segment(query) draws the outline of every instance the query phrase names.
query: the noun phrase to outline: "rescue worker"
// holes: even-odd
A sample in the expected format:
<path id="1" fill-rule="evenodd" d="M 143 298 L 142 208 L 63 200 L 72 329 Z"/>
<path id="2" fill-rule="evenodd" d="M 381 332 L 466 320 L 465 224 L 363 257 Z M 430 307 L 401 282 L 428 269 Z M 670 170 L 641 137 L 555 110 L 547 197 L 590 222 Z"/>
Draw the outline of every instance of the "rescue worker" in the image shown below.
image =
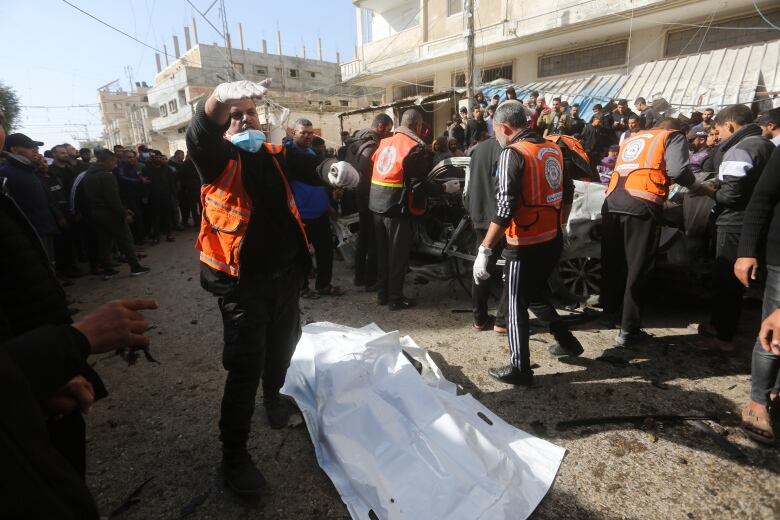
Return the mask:
<path id="1" fill-rule="evenodd" d="M 695 178 L 689 168 L 689 152 L 685 135 L 681 132 L 679 120 L 666 117 L 657 128 L 642 130 L 626 139 L 620 147 L 602 210 L 602 268 L 603 274 L 602 303 L 607 320 L 620 322 L 620 330 L 616 339 L 617 345 L 626 346 L 640 343 L 650 336 L 641 329 L 641 307 L 648 277 L 654 266 L 659 239 L 661 215 L 671 182 L 690 188 L 695 184 Z"/>
<path id="2" fill-rule="evenodd" d="M 426 145 L 419 135 L 423 129 L 423 118 L 417 110 L 409 109 L 402 116 L 400 126 L 395 129 L 392 136 L 382 140 L 373 157 L 373 168 L 369 201 L 369 209 L 374 213 L 378 266 L 378 289 L 377 300 L 379 305 L 388 305 L 389 309 L 395 311 L 416 306 L 416 301 L 403 295 L 403 287 L 410 251 L 412 234 L 411 217 L 425 214 L 427 197 L 446 191 L 451 194 L 459 189 L 459 180 L 448 181 L 441 185 L 428 181 L 427 176 L 432 167 L 431 157 L 426 151 Z"/>
<path id="3" fill-rule="evenodd" d="M 579 341 L 574 337 L 549 301 L 548 279 L 559 260 L 563 244 L 561 222 L 567 218 L 573 197 L 573 182 L 565 173 L 562 152 L 557 145 L 541 138 L 527 127 L 528 123 L 523 105 L 517 101 L 507 101 L 498 107 L 494 117 L 494 132 L 497 140 L 504 148 L 498 161 L 498 191 L 496 213 L 479 248 L 473 269 L 474 282 L 478 284 L 491 276 L 488 267 L 493 251 L 505 236 L 506 244 L 503 255 L 506 261 L 505 274 L 508 291 L 508 331 L 511 358 L 509 365 L 487 370 L 490 376 L 502 383 L 531 387 L 533 375 L 530 365 L 529 338 L 530 332 L 528 311 L 530 307 L 537 317 L 547 323 L 556 341 L 549 350 L 557 356 L 577 356 L 583 351 Z"/>
<path id="4" fill-rule="evenodd" d="M 292 180 L 314 181 L 317 160 L 301 154 L 286 154 L 282 146 L 265 143 L 254 101 L 264 96 L 270 80 L 262 82 L 241 81 L 219 84 L 206 101 L 199 104 L 186 135 L 189 154 L 203 181 L 201 196 L 203 210 L 197 248 L 200 252 L 201 285 L 219 298 L 224 330 L 223 365 L 228 372 L 223 395 L 219 425 L 222 444 L 222 468 L 227 485 L 240 494 L 257 495 L 267 482 L 246 450 L 259 380 L 263 379 L 263 400 L 271 428 L 281 428 L 287 426 L 292 407 L 279 395 L 291 357 L 301 334 L 299 295 L 310 261 L 308 240 L 289 185 Z"/>
<path id="5" fill-rule="evenodd" d="M 598 180 L 593 174 L 589 157 L 580 140 L 568 135 L 548 135 L 545 139 L 555 143 L 560 147 L 563 154 L 565 171 L 572 179 L 590 181 Z"/>

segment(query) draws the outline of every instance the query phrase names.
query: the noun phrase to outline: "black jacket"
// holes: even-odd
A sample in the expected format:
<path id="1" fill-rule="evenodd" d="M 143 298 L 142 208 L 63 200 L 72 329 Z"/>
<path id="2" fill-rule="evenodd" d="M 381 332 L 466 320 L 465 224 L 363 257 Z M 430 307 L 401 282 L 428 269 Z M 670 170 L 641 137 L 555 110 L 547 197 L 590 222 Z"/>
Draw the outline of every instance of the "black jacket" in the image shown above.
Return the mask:
<path id="1" fill-rule="evenodd" d="M 460 148 L 465 150 L 466 146 L 465 145 L 466 136 L 465 138 L 465 131 L 463 127 L 460 123 L 453 123 L 448 130 L 448 137 L 452 137 L 456 139 Z"/>
<path id="2" fill-rule="evenodd" d="M 751 199 L 745 211 L 737 256 L 757 258 L 762 262 L 761 251 L 765 248 L 767 265 L 780 266 L 780 147 L 776 147 L 756 185 Z"/>
<path id="3" fill-rule="evenodd" d="M 365 129 L 357 132 L 346 144 L 346 148 L 344 160 L 351 164 L 360 174 L 360 181 L 356 190 L 356 204 L 359 212 L 364 212 L 368 211 L 371 183 L 371 179 L 373 171 L 373 162 L 372 157 L 379 144 L 379 138 L 373 130 L 369 129 Z"/>
<path id="4" fill-rule="evenodd" d="M 755 186 L 775 148 L 771 142 L 761 137 L 761 128 L 755 124 L 749 124 L 740 129 L 727 139 L 720 143 L 715 154 L 714 165 L 717 177 L 721 184 L 715 195 L 717 219 L 716 224 L 721 227 L 730 228 L 738 233 L 743 223 L 744 212 L 751 198 Z"/>
<path id="5" fill-rule="evenodd" d="M 475 229 L 487 229 L 496 213 L 497 162 L 502 150 L 501 146 L 495 138 L 491 137 L 477 145 L 471 157 L 468 189 L 465 199 L 465 204 Z"/>
<path id="6" fill-rule="evenodd" d="M 482 132 L 487 132 L 487 123 L 483 120 L 468 119 L 466 123 L 465 134 L 464 149 L 469 147 L 477 142 Z"/>
<path id="7" fill-rule="evenodd" d="M 26 163 L 24 158 L 20 158 L 11 154 L 5 153 L 5 161 L 0 168 L 0 178 L 7 178 L 6 187 L 26 216 L 30 221 L 39 235 L 53 235 L 59 232 L 55 219 L 55 215 L 52 213 L 49 195 L 42 181 L 36 173 L 33 165 Z"/>
<path id="8" fill-rule="evenodd" d="M 228 160 L 240 157 L 242 165 L 242 175 L 244 186 L 252 200 L 253 210 L 239 253 L 239 262 L 241 269 L 241 278 L 263 278 L 274 277 L 294 267 L 304 270 L 308 269 L 310 258 L 306 241 L 289 207 L 284 184 L 275 166 L 273 156 L 264 149 L 256 153 L 250 153 L 239 149 L 222 137 L 230 124 L 216 125 L 206 116 L 203 101 L 198 106 L 186 134 L 188 152 L 203 182 L 210 183 L 217 179 L 227 165 Z M 316 172 L 318 159 L 301 154 L 275 155 L 285 172 L 288 182 L 296 180 L 311 184 L 322 183 Z M 223 295 L 235 285 L 237 279 L 201 263 L 201 283 L 204 288 L 217 295 Z"/>
<path id="9" fill-rule="evenodd" d="M 47 428 L 43 405 L 51 394 L 76 375 L 84 375 L 93 385 L 99 398 L 105 395 L 105 390 L 99 378 L 85 362 L 90 348 L 83 335 L 70 326 L 71 320 L 65 304 L 65 295 L 55 277 L 36 232 L 14 201 L 0 191 L 0 272 L 0 394 L 13 397 L 0 400 L 0 510 L 6 518 L 98 518 L 96 507 L 82 479 L 64 456 L 53 447 Z"/>

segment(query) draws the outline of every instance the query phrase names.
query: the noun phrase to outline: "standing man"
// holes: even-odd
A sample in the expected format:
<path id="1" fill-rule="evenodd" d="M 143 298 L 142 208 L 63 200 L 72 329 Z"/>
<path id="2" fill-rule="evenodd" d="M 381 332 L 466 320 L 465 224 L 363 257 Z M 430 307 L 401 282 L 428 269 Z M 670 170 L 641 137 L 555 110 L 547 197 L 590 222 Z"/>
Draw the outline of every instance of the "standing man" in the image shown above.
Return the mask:
<path id="1" fill-rule="evenodd" d="M 712 152 L 711 148 L 707 147 L 707 141 L 708 133 L 704 130 L 697 130 L 693 129 L 689 131 L 687 138 L 690 146 L 690 156 L 689 160 L 691 172 L 695 175 L 704 172 L 703 164 L 708 159 Z"/>
<path id="2" fill-rule="evenodd" d="M 613 121 L 612 128 L 615 133 L 615 141 L 619 141 L 624 133 L 629 129 L 628 119 L 634 114 L 629 108 L 627 99 L 619 99 L 616 110 L 613 113 Z"/>
<path id="3" fill-rule="evenodd" d="M 49 187 L 52 195 L 60 204 L 60 215 L 64 222 L 58 222 L 61 231 L 55 238 L 55 253 L 57 258 L 56 265 L 59 272 L 66 277 L 77 277 L 82 274 L 77 265 L 77 259 L 80 248 L 79 237 L 75 230 L 76 224 L 68 211 L 71 189 L 79 170 L 72 165 L 64 145 L 57 145 L 52 148 L 53 163 L 48 167 L 48 174 L 50 178 Z"/>
<path id="4" fill-rule="evenodd" d="M 627 129 L 620 135 L 618 144 L 622 145 L 625 140 L 631 137 L 641 130 L 641 124 L 640 117 L 636 114 L 632 113 L 627 119 L 626 125 Z"/>
<path id="5" fill-rule="evenodd" d="M 132 212 L 133 220 L 130 225 L 135 245 L 140 246 L 144 245 L 146 234 L 144 207 L 143 201 L 145 193 L 148 191 L 150 182 L 147 178 L 141 175 L 139 167 L 139 158 L 137 152 L 131 149 L 125 149 L 120 152 L 121 159 L 114 173 L 117 179 L 120 198 L 124 206 Z"/>
<path id="6" fill-rule="evenodd" d="M 477 105 L 472 108 L 473 119 L 469 119 L 466 123 L 465 136 L 465 146 L 464 150 L 477 143 L 478 139 L 482 132 L 487 132 L 487 126 L 483 118 L 481 106 Z"/>
<path id="7" fill-rule="evenodd" d="M 448 129 L 448 137 L 456 139 L 460 148 L 465 150 L 465 131 L 463 127 L 461 118 L 459 114 L 454 114 L 452 123 Z"/>
<path id="8" fill-rule="evenodd" d="M 148 183 L 149 191 L 150 241 L 152 245 L 159 243 L 161 234 L 165 234 L 166 241 L 171 242 L 175 241 L 172 231 L 173 218 L 172 211 L 172 195 L 175 191 L 175 180 L 174 175 L 161 152 L 157 150 L 149 150 L 149 158 L 140 176 Z"/>
<path id="9" fill-rule="evenodd" d="M 114 153 L 107 149 L 101 149 L 96 152 L 97 162 L 91 165 L 77 188 L 82 190 L 84 204 L 88 209 L 88 217 L 92 228 L 98 231 L 98 259 L 103 268 L 103 279 L 109 279 L 119 273 L 112 268 L 111 255 L 114 242 L 131 267 L 130 276 L 138 276 L 148 273 L 150 269 L 141 265 L 137 258 L 128 224 L 132 221 L 134 215 L 122 204 L 116 179 L 113 172 L 117 164 L 117 159 Z"/>
<path id="10" fill-rule="evenodd" d="M 766 139 L 770 140 L 776 147 L 780 147 L 780 107 L 762 112 L 757 119 L 756 122 L 760 127 L 762 131 L 762 136 Z"/>
<path id="11" fill-rule="evenodd" d="M 568 134 L 569 116 L 563 109 L 561 102 L 561 98 L 557 97 L 553 99 L 551 109 L 549 108 L 542 114 L 537 123 L 537 133 L 541 133 L 543 138 L 550 135 Z"/>
<path id="12" fill-rule="evenodd" d="M 661 117 L 652 106 L 647 105 L 646 99 L 642 97 L 638 97 L 635 101 L 635 106 L 640 116 L 641 127 L 644 129 L 653 129 L 660 123 Z"/>
<path id="13" fill-rule="evenodd" d="M 698 124 L 693 127 L 693 130 L 703 130 L 707 132 L 714 127 L 715 112 L 713 108 L 706 108 L 702 113 L 702 121 Z"/>
<path id="14" fill-rule="evenodd" d="M 393 121 L 391 117 L 383 113 L 375 117 L 370 128 L 357 132 L 347 146 L 345 161 L 351 164 L 360 175 L 360 180 L 356 192 L 356 203 L 359 215 L 359 232 L 355 255 L 355 277 L 354 282 L 356 286 L 364 286 L 367 292 L 377 291 L 377 263 L 376 234 L 372 212 L 369 208 L 371 185 L 374 164 L 373 156 L 382 139 L 392 137 Z M 461 132 L 461 137 L 463 131 L 459 123 L 459 117 L 456 113 L 456 119 L 451 128 L 457 127 Z"/>
<path id="15" fill-rule="evenodd" d="M 602 299 L 605 314 L 611 319 L 619 320 L 621 325 L 616 343 L 622 347 L 640 343 L 650 336 L 641 329 L 641 309 L 648 277 L 655 265 L 663 206 L 668 196 L 668 188 L 672 181 L 686 187 L 694 186 L 696 180 L 689 168 L 687 139 L 680 131 L 679 120 L 668 118 L 662 121 L 659 128 L 641 131 L 624 142 L 619 151 L 602 210 L 602 261 L 604 276 Z"/>
<path id="16" fill-rule="evenodd" d="M 292 410 L 279 394 L 300 333 L 299 295 L 310 261 L 305 227 L 298 212 L 289 182 L 317 176 L 314 167 L 307 169 L 297 153 L 287 156 L 282 147 L 266 144 L 254 100 L 264 96 L 270 80 L 258 83 L 243 81 L 219 84 L 205 102 L 199 104 L 187 132 L 187 149 L 204 182 L 202 194 L 203 213 L 197 247 L 200 251 L 201 285 L 219 298 L 224 330 L 223 365 L 228 372 L 223 395 L 219 424 L 224 478 L 230 488 L 241 494 L 258 495 L 267 482 L 246 450 L 259 382 L 262 376 L 264 403 L 271 428 L 285 428 Z"/>
<path id="17" fill-rule="evenodd" d="M 735 347 L 732 341 L 737 332 L 742 306 L 744 287 L 734 274 L 734 265 L 738 257 L 738 248 L 745 212 L 756 185 L 775 147 L 771 142 L 761 137 L 762 131 L 759 125 L 754 124 L 751 109 L 744 105 L 731 105 L 722 109 L 715 118 L 715 124 L 721 141 L 714 155 L 714 166 L 717 176 L 713 182 L 703 183 L 695 194 L 711 196 L 715 201 L 717 238 L 715 263 L 713 267 L 713 285 L 716 291 L 712 304 L 708 323 L 690 324 L 691 328 L 698 331 L 703 340 L 696 346 L 707 351 L 733 352 Z"/>
<path id="18" fill-rule="evenodd" d="M 505 91 L 506 100 L 516 100 L 517 98 L 516 92 L 515 88 L 510 86 Z"/>
<path id="19" fill-rule="evenodd" d="M 505 270 L 508 289 L 508 328 L 511 357 L 509 365 L 488 370 L 489 375 L 500 382 L 514 385 L 531 386 L 533 378 L 530 362 L 529 340 L 530 332 L 528 311 L 529 306 L 538 318 L 548 323 L 551 331 L 557 342 L 550 350 L 555 355 L 578 355 L 584 350 L 562 321 L 549 301 L 548 278 L 557 264 L 562 250 L 561 222 L 568 214 L 573 196 L 573 183 L 565 177 L 562 153 L 557 145 L 541 138 L 528 128 L 525 111 L 521 103 L 510 101 L 500 105 L 495 114 L 494 127 L 497 141 L 504 147 L 498 162 L 498 192 L 496 213 L 479 248 L 473 269 L 474 283 L 482 283 L 490 277 L 488 269 L 489 260 L 504 236 L 506 241 L 506 248 L 503 255 L 507 262 Z"/>
<path id="20" fill-rule="evenodd" d="M 583 131 L 586 124 L 584 120 L 579 116 L 580 105 L 577 103 L 571 104 L 570 110 L 569 125 L 566 133 L 573 136 L 576 135 L 581 135 Z"/>
<path id="21" fill-rule="evenodd" d="M 413 108 L 403 112 L 400 126 L 395 129 L 392 136 L 382 140 L 373 157 L 373 168 L 369 204 L 369 208 L 374 214 L 378 261 L 378 289 L 377 300 L 379 305 L 386 305 L 393 311 L 407 309 L 416 306 L 416 301 L 403 295 L 403 287 L 411 246 L 411 217 L 425 214 L 427 197 L 446 191 L 455 193 L 459 188 L 459 180 L 448 181 L 441 186 L 426 179 L 433 165 L 425 144 L 419 136 L 423 122 L 422 115 Z"/>
<path id="22" fill-rule="evenodd" d="M 492 219 L 496 213 L 496 192 L 498 187 L 497 166 L 502 147 L 495 138 L 491 137 L 476 146 L 471 157 L 469 187 L 465 197 L 465 202 L 475 233 L 477 249 L 483 243 Z M 472 285 L 473 328 L 478 331 L 493 330 L 500 332 L 506 332 L 506 291 L 501 287 L 502 292 L 495 317 L 488 315 L 488 303 L 494 286 L 501 286 L 501 270 L 495 266 L 505 246 L 505 240 L 501 239 L 495 246 L 485 269 L 491 274 L 491 279 L 481 283 Z"/>

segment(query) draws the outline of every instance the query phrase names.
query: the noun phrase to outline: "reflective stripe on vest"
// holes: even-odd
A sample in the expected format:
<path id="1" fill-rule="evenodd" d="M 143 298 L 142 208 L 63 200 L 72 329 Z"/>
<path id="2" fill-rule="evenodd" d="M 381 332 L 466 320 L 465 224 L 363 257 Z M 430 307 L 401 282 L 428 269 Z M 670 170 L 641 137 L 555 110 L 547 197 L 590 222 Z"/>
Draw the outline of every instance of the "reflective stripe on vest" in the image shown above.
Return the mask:
<path id="1" fill-rule="evenodd" d="M 374 164 L 372 174 L 372 184 L 385 187 L 394 188 L 404 188 L 403 161 L 409 154 L 409 152 L 420 144 L 410 137 L 401 132 L 396 132 L 393 136 L 383 139 L 380 143 L 372 158 Z"/>
<path id="2" fill-rule="evenodd" d="M 239 276 L 239 253 L 252 213 L 252 200 L 243 186 L 241 156 L 239 153 L 236 159 L 229 160 L 224 170 L 213 183 L 203 185 L 201 189 L 201 201 L 203 208 L 200 230 L 196 246 L 200 253 L 200 260 L 212 268 L 233 276 Z M 265 151 L 269 153 L 285 188 L 288 207 L 298 224 L 308 248 L 308 237 L 296 206 L 291 188 L 276 155 L 284 152 L 282 146 L 265 144 Z"/>
<path id="3" fill-rule="evenodd" d="M 667 140 L 677 131 L 659 129 L 641 130 L 641 131 L 624 141 L 619 150 L 616 162 L 606 193 L 608 198 L 617 189 L 622 190 L 635 199 L 661 205 L 667 200 L 669 181 L 666 171 L 665 154 Z"/>
<path id="4" fill-rule="evenodd" d="M 505 233 L 508 244 L 518 246 L 538 244 L 552 240 L 557 236 L 560 228 L 560 212 L 563 196 L 563 159 L 561 149 L 555 144 L 550 142 L 538 143 L 519 141 L 509 146 L 523 155 L 524 169 L 521 181 L 522 189 L 517 207 L 510 223 Z"/>

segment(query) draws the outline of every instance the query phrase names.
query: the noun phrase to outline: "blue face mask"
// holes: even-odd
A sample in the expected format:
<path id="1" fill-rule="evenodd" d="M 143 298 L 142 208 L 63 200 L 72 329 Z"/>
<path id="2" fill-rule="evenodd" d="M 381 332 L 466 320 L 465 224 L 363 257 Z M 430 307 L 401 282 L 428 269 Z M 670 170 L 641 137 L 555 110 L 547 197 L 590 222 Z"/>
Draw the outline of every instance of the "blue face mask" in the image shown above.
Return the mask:
<path id="1" fill-rule="evenodd" d="M 231 143 L 241 149 L 251 153 L 255 153 L 259 151 L 263 145 L 266 139 L 265 135 L 262 131 L 254 129 L 248 129 L 248 130 L 232 135 L 230 139 Z"/>

